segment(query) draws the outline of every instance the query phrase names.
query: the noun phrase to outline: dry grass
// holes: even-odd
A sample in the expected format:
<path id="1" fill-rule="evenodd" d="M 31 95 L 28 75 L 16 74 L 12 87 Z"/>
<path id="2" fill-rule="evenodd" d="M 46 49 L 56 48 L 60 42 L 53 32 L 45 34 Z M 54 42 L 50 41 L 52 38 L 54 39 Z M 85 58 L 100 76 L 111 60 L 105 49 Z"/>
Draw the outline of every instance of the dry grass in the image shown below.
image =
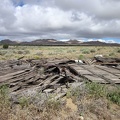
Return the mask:
<path id="1" fill-rule="evenodd" d="M 80 115 L 82 115 L 85 119 L 85 120 L 89 119 L 90 120 L 119 120 L 120 116 L 120 106 L 114 104 L 109 100 L 114 100 L 113 102 L 117 100 L 115 99 L 109 95 L 109 99 L 108 99 L 102 96 L 106 95 L 103 93 L 103 89 L 97 89 L 99 93 L 99 96 L 95 96 L 98 95 L 93 88 L 99 88 L 99 86 L 95 87 L 94 85 L 89 85 L 90 88 L 92 88 L 89 94 L 84 91 L 79 90 L 81 89 L 77 89 L 73 91 L 68 91 L 68 95 L 72 100 L 72 106 L 77 106 L 77 111 L 75 111 L 70 107 L 68 107 L 68 104 L 61 104 L 61 102 L 57 101 L 46 101 L 45 106 L 43 110 L 39 110 L 38 107 L 32 104 L 28 104 L 28 102 L 24 99 L 21 100 L 21 104 L 15 106 L 11 108 L 11 104 L 8 99 L 8 91 L 6 91 L 6 88 L 2 88 L 3 91 L 0 92 L 0 120 L 80 120 Z M 20 57 L 25 56 L 24 60 L 25 59 L 33 58 L 37 59 L 42 58 L 66 58 L 73 59 L 90 58 L 97 54 L 101 54 L 108 57 L 120 57 L 119 47 L 101 47 L 88 46 L 90 47 L 82 46 L 58 46 L 60 47 L 54 46 L 49 47 L 47 46 L 10 46 L 9 49 L 3 49 L 1 45 L 0 47 L 0 60 L 5 60 L 16 59 Z M 117 96 L 119 95 L 118 93 Z"/>
<path id="2" fill-rule="evenodd" d="M 78 59 L 81 54 L 83 57 L 84 58 L 90 58 L 97 54 L 102 54 L 103 56 L 110 57 L 120 57 L 119 47 L 100 46 L 94 47 L 96 46 L 11 46 L 7 49 L 3 49 L 1 45 L 0 48 L 0 60 L 5 60 L 14 59 L 18 58 L 22 56 L 25 56 L 25 59 L 34 58 L 34 59 L 45 58 L 65 58 L 74 59 Z"/>
<path id="3" fill-rule="evenodd" d="M 19 105 L 15 105 L 11 107 L 11 104 L 9 100 L 8 101 L 8 96 L 9 92 L 6 86 L 2 86 L 0 89 L 0 120 L 80 120 L 80 117 L 83 116 L 85 120 L 89 119 L 90 120 L 119 120 L 120 114 L 120 106 L 116 104 L 113 104 L 108 98 L 107 100 L 106 94 L 103 93 L 103 85 L 98 85 L 95 83 L 90 83 L 92 84 L 87 84 L 88 89 L 87 90 L 83 88 L 84 89 L 75 88 L 77 89 L 70 89 L 68 98 L 65 97 L 63 101 L 63 99 L 57 101 L 51 98 L 50 98 L 45 101 L 43 109 L 39 109 L 38 106 L 29 103 L 29 102 L 30 101 L 26 102 L 26 99 L 21 98 L 21 102 Z M 99 93 L 99 97 L 98 97 L 96 92 L 94 92 L 97 88 Z M 101 96 L 102 93 L 102 98 Z"/>

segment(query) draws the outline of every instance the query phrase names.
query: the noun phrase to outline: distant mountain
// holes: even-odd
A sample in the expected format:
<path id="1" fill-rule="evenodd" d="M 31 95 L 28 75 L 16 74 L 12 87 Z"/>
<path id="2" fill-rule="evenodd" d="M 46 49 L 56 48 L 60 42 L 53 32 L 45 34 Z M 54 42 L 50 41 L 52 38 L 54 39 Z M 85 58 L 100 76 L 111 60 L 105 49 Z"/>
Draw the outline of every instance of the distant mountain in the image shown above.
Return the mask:
<path id="1" fill-rule="evenodd" d="M 97 46 L 109 46 L 113 45 L 116 46 L 120 46 L 120 44 L 116 43 L 109 43 L 97 41 L 87 41 L 89 42 L 85 42 L 81 43 L 81 45 L 85 45 L 92 46 L 92 45 Z"/>
<path id="2" fill-rule="evenodd" d="M 35 40 L 30 43 L 36 45 L 36 44 L 39 45 L 37 44 L 42 45 L 55 45 L 59 44 L 57 45 L 62 44 L 66 44 L 64 42 L 55 40 L 56 39 L 37 39 L 39 40 Z"/>
<path id="3" fill-rule="evenodd" d="M 5 40 L 1 40 L 0 43 L 1 44 L 7 44 L 11 45 L 18 44 L 18 42 L 7 39 L 3 39 Z"/>
<path id="4" fill-rule="evenodd" d="M 53 39 L 39 39 L 35 40 L 29 43 L 32 45 L 64 45 L 66 43 L 64 42 Z"/>
<path id="5" fill-rule="evenodd" d="M 82 41 L 74 40 L 68 40 L 70 41 L 66 41 L 66 43 L 71 44 L 80 44 L 81 42 Z"/>
<path id="6" fill-rule="evenodd" d="M 107 43 L 98 41 L 90 41 L 81 43 L 83 45 L 107 45 Z"/>
<path id="7" fill-rule="evenodd" d="M 1 40 L 0 43 L 1 44 L 18 45 L 78 45 L 85 46 L 83 45 L 90 46 L 120 46 L 120 44 L 116 43 L 108 43 L 97 41 L 93 41 L 83 42 L 76 40 L 63 41 L 59 41 L 54 39 L 40 39 L 34 40 L 30 42 L 24 41 L 26 42 L 20 42 L 18 43 L 17 41 L 13 41 L 8 39 L 4 39 L 6 40 Z"/>

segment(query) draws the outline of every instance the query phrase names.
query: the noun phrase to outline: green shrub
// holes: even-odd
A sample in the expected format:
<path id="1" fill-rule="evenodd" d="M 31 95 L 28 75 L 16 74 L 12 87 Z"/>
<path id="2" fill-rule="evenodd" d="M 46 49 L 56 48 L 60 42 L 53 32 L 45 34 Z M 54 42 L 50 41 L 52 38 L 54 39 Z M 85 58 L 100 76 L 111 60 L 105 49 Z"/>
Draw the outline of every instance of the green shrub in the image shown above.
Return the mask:
<path id="1" fill-rule="evenodd" d="M 24 97 L 21 97 L 19 100 L 19 105 L 20 103 L 21 108 L 28 107 L 29 103 L 29 102 L 28 98 Z"/>
<path id="2" fill-rule="evenodd" d="M 117 52 L 120 53 L 120 49 L 118 49 Z"/>
<path id="3" fill-rule="evenodd" d="M 59 100 L 49 100 L 46 102 L 46 106 L 45 106 L 47 110 L 51 109 L 55 110 L 59 110 L 61 105 L 61 104 Z"/>
<path id="4" fill-rule="evenodd" d="M 1 107 L 5 107 L 6 105 L 6 108 L 8 104 L 9 105 L 8 93 L 9 91 L 8 87 L 6 85 L 2 85 L 1 87 L 0 85 L 0 105 Z"/>
<path id="5" fill-rule="evenodd" d="M 107 94 L 107 98 L 111 101 L 119 105 L 120 105 L 120 90 L 116 91 L 113 91 Z"/>
<path id="6" fill-rule="evenodd" d="M 4 44 L 3 47 L 4 49 L 8 49 L 9 45 L 8 44 Z"/>
<path id="7" fill-rule="evenodd" d="M 79 100 L 83 97 L 81 96 L 85 96 L 85 92 L 87 92 L 83 89 L 85 88 L 76 87 L 74 88 L 70 88 L 67 92 L 66 96 L 67 98 L 71 98 L 75 101 Z"/>
<path id="8" fill-rule="evenodd" d="M 8 51 L 4 50 L 1 50 L 0 53 L 0 55 L 4 56 Z"/>
<path id="9" fill-rule="evenodd" d="M 110 53 L 109 56 L 114 56 L 116 54 L 114 53 Z"/>
<path id="10" fill-rule="evenodd" d="M 96 51 L 93 49 L 90 50 L 91 53 L 95 53 Z"/>
<path id="11" fill-rule="evenodd" d="M 53 94 L 54 95 L 49 95 L 47 99 L 44 104 L 45 104 L 45 107 L 47 111 L 51 110 L 55 110 L 59 111 L 61 108 L 61 104 L 62 106 L 60 98 L 59 100 L 57 100 L 55 99 L 55 95 Z"/>
<path id="12" fill-rule="evenodd" d="M 85 50 L 81 52 L 84 54 L 89 54 L 91 52 L 89 50 Z"/>
<path id="13" fill-rule="evenodd" d="M 105 85 L 99 84 L 100 83 L 91 82 L 93 83 L 88 83 L 87 82 L 86 87 L 88 91 L 89 95 L 95 98 L 106 97 L 107 92 L 105 91 L 107 91 Z"/>
<path id="14" fill-rule="evenodd" d="M 24 51 L 18 51 L 18 54 L 24 54 Z"/>
<path id="15" fill-rule="evenodd" d="M 5 98 L 8 96 L 8 87 L 6 85 L 2 85 L 1 87 L 0 85 L 0 97 Z"/>
<path id="16" fill-rule="evenodd" d="M 83 55 L 79 55 L 78 59 L 81 60 L 85 59 L 84 58 L 84 56 Z"/>

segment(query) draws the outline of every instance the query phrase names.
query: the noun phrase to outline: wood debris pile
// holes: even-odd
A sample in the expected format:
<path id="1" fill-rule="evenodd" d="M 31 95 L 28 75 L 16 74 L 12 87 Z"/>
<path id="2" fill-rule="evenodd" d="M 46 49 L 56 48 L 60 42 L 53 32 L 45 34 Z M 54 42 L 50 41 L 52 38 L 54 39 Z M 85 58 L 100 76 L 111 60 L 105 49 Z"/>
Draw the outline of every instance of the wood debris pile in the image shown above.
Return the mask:
<path id="1" fill-rule="evenodd" d="M 58 94 L 57 98 L 58 98 L 65 95 L 70 85 L 74 84 L 78 85 L 87 80 L 87 81 L 103 83 L 112 83 L 116 84 L 120 83 L 120 71 L 119 67 L 112 67 L 96 65 L 90 65 L 77 63 L 76 64 L 74 60 L 67 60 L 69 59 L 61 60 L 57 59 L 53 60 L 47 60 L 43 59 L 39 60 L 26 60 L 18 59 L 20 60 L 16 60 L 0 62 L 0 86 L 6 84 L 10 89 L 11 94 L 18 94 L 16 95 L 23 94 L 34 94 L 34 91 L 40 91 L 43 93 L 56 93 Z M 101 58 L 97 59 L 100 63 L 102 60 Z"/>

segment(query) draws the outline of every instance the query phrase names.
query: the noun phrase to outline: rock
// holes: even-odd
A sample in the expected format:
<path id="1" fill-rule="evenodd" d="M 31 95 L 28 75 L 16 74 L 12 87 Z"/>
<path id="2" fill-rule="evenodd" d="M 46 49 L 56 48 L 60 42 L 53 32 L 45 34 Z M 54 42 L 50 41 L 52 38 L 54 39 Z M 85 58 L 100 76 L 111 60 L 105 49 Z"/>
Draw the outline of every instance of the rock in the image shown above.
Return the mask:
<path id="1" fill-rule="evenodd" d="M 79 116 L 78 119 L 79 120 L 84 120 L 84 117 L 83 116 Z"/>

